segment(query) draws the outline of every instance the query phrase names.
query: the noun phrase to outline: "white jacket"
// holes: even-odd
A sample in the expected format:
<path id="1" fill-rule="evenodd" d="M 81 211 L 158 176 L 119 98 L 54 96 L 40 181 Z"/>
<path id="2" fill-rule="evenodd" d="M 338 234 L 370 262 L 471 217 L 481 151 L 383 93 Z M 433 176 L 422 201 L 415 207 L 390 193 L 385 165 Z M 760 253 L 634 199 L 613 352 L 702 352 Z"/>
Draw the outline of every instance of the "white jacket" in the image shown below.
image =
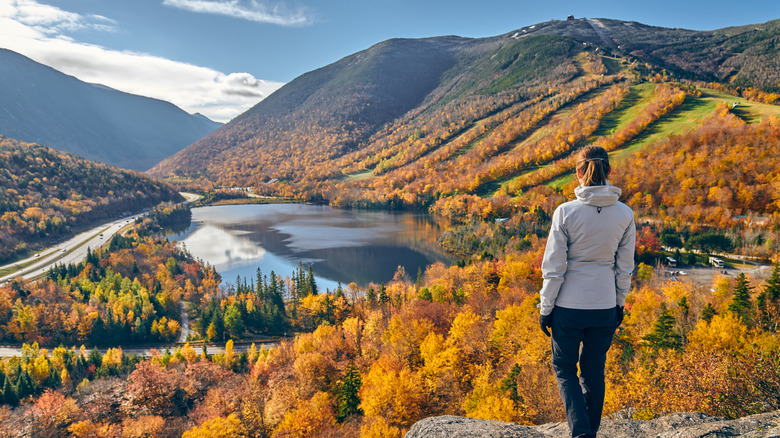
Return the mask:
<path id="1" fill-rule="evenodd" d="M 554 306 L 575 309 L 605 309 L 624 305 L 629 288 L 634 264 L 634 253 L 636 234 L 633 211 L 618 200 L 622 190 L 608 184 L 603 186 L 579 186 L 575 191 L 577 199 L 560 205 L 554 213 L 542 265 L 543 285 L 541 292 L 540 314 L 546 315 L 552 312 Z"/>

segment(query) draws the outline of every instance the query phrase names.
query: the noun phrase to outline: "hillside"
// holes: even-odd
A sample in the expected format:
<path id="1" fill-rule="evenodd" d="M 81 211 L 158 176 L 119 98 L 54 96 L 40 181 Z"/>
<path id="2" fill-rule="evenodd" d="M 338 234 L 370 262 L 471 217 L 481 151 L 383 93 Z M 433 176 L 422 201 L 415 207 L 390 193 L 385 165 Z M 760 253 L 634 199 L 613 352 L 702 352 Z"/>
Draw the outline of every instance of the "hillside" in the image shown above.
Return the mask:
<path id="1" fill-rule="evenodd" d="M 397 119 L 401 120 L 426 111 L 433 113 L 446 104 L 460 106 L 469 99 L 458 98 L 484 88 L 486 93 L 476 97 L 508 95 L 499 99 L 519 100 L 506 90 L 518 82 L 527 85 L 540 84 L 549 78 L 564 82 L 577 74 L 570 58 L 575 48 L 573 43 L 556 37 L 540 36 L 528 44 L 497 38 L 481 40 L 447 37 L 418 40 L 389 40 L 297 78 L 233 121 L 153 169 L 152 175 L 178 175 L 186 177 L 205 177 L 220 182 L 232 179 L 258 183 L 275 178 L 299 180 L 319 164 L 328 163 L 327 169 L 321 170 L 336 177 L 341 173 L 330 162 L 357 150 L 365 149 L 382 127 Z M 537 53 L 542 46 L 548 49 L 543 55 Z M 499 49 L 502 56 L 489 59 Z"/>
<path id="2" fill-rule="evenodd" d="M 640 23 L 601 19 L 575 19 L 536 24 L 492 38 L 472 39 L 453 37 L 387 41 L 297 78 L 241 116 L 152 169 L 150 174 L 183 183 L 253 186 L 256 192 L 347 206 L 432 209 L 440 213 L 460 207 L 464 196 L 491 198 L 513 196 L 568 175 L 572 169 L 571 154 L 586 143 L 602 142 L 618 157 L 629 158 L 638 150 L 699 126 L 714 111 L 716 102 L 741 103 L 730 111 L 750 124 L 777 114 L 780 51 L 775 48 L 780 21 L 706 32 L 648 26 Z"/>
<path id="3" fill-rule="evenodd" d="M 74 228 L 84 227 L 100 220 L 151 207 L 161 202 L 179 200 L 180 196 L 170 185 L 152 180 L 136 172 L 121 170 L 36 144 L 27 143 L 0 136 L 0 201 L 0 262 L 40 247 L 45 243 L 72 234 Z"/>
<path id="4" fill-rule="evenodd" d="M 192 115 L 167 102 L 125 93 L 104 86 L 85 83 L 9 50 L 0 49 L 0 82 L 7 85 L 0 88 L 0 134 L 25 141 L 43 144 L 93 160 L 132 170 L 143 171 L 214 130 L 221 125 L 198 114 Z"/>

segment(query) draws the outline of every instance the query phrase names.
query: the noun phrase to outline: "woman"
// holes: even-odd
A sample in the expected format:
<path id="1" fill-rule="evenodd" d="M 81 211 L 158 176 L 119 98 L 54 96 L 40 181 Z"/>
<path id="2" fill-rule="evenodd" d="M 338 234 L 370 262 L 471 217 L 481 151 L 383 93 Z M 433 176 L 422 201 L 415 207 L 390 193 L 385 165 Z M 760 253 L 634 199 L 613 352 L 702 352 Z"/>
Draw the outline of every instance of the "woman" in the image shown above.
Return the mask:
<path id="1" fill-rule="evenodd" d="M 582 149 L 578 155 L 576 169 L 580 185 L 575 190 L 577 199 L 560 205 L 554 213 L 542 266 L 543 286 L 541 291 L 540 324 L 543 332 L 550 337 L 549 327 L 552 332 L 552 362 L 572 437 L 595 437 L 600 424 L 605 392 L 604 371 L 607 352 L 611 344 L 613 334 L 622 321 L 624 306 L 634 266 L 635 225 L 633 211 L 618 200 L 622 190 L 609 184 L 607 178 L 610 172 L 609 156 L 604 148 L 590 145 Z M 579 379 L 577 373 L 578 361 L 580 372 Z"/>

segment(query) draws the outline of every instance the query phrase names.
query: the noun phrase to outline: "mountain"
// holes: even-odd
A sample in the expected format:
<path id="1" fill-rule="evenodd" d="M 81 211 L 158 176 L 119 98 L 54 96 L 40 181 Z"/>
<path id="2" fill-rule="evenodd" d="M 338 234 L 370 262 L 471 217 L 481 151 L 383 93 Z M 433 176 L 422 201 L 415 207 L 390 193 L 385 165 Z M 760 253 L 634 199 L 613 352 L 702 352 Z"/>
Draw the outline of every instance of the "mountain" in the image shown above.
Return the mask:
<path id="1" fill-rule="evenodd" d="M 524 44 L 503 38 L 478 40 L 456 37 L 446 37 L 415 40 L 397 39 L 386 41 L 327 66 L 300 76 L 274 93 L 263 101 L 218 130 L 162 163 L 150 172 L 155 175 L 173 174 L 218 177 L 229 161 L 252 172 L 258 168 L 297 168 L 299 159 L 309 161 L 340 156 L 359 148 L 383 125 L 416 110 L 421 111 L 440 101 L 491 86 L 496 90 L 487 90 L 492 94 L 516 83 L 537 83 L 548 76 L 562 75 L 567 78 L 574 74 L 565 67 L 570 66 L 569 52 L 575 44 L 562 38 L 543 36 Z M 263 174 L 265 179 L 290 176 L 289 169 L 279 174 L 271 172 Z M 506 84 L 490 83 L 494 74 L 501 75 Z M 233 159 L 239 156 L 248 161 L 240 164 Z M 492 55 L 500 50 L 502 57 L 491 59 Z M 516 69 L 506 67 L 526 64 Z M 540 52 L 542 47 L 550 49 L 544 53 Z"/>
<path id="2" fill-rule="evenodd" d="M 0 262 L 40 247 L 44 244 L 71 234 L 76 229 L 91 225 L 101 220 L 119 217 L 124 214 L 153 207 L 161 202 L 181 200 L 181 196 L 169 184 L 153 180 L 137 172 L 119 169 L 36 144 L 23 142 L 0 135 L 0 201 Z"/>
<path id="3" fill-rule="evenodd" d="M 745 87 L 757 87 L 767 91 L 780 92 L 780 52 L 776 46 L 780 41 L 780 19 L 761 24 L 727 28 L 713 31 L 697 31 L 649 26 L 638 22 L 603 19 L 579 19 L 571 21 L 552 21 L 537 25 L 533 33 L 557 35 L 611 49 L 676 73 L 680 77 L 709 81 L 726 82 Z M 521 34 L 529 29 L 524 28 L 517 31 Z"/>
<path id="4" fill-rule="evenodd" d="M 574 18 L 529 26 L 491 38 L 473 39 L 451 36 L 413 40 L 391 39 L 297 78 L 237 118 L 154 167 L 149 174 L 182 182 L 253 186 L 258 193 L 355 206 L 428 208 L 465 195 L 494 199 L 496 195 L 517 195 L 537 185 L 554 183 L 572 170 L 571 154 L 584 144 L 604 142 L 613 153 L 636 152 L 647 144 L 699 126 L 721 101 L 741 104 L 730 111 L 750 123 L 778 112 L 774 103 L 780 102 L 780 19 L 762 24 L 707 31 L 663 28 L 619 20 Z"/>
<path id="5" fill-rule="evenodd" d="M 26 141 L 39 143 L 94 160 L 124 168 L 143 171 L 214 130 L 221 125 L 198 114 L 190 115 L 171 103 L 121 92 L 101 85 L 86 83 L 9 50 L 0 49 L 0 80 L 4 85 L 0 90 L 0 134 Z"/>

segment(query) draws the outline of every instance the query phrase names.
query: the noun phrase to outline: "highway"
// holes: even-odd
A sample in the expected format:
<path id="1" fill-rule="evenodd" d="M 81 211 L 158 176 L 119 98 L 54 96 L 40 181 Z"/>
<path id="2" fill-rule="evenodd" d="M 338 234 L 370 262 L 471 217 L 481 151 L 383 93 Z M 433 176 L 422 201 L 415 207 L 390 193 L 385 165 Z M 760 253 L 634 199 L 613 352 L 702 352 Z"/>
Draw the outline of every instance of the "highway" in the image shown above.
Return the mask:
<path id="1" fill-rule="evenodd" d="M 151 350 L 155 349 L 163 354 L 167 349 L 172 352 L 185 344 L 169 344 L 171 345 L 147 346 L 143 347 L 135 346 L 122 347 L 123 354 L 132 354 L 147 357 L 152 357 Z M 21 348 L 13 346 L 0 346 L 0 357 L 12 357 L 21 355 Z M 234 345 L 234 352 L 239 353 L 248 351 L 251 346 L 252 342 L 236 342 Z M 275 347 L 280 343 L 277 341 L 269 341 L 265 342 L 259 341 L 254 344 L 259 351 L 263 345 L 267 349 Z M 210 345 L 207 348 L 207 354 L 210 355 L 216 354 L 221 351 L 224 352 L 224 346 Z M 193 347 L 198 354 L 202 351 L 202 345 L 193 345 Z M 98 348 L 104 355 L 107 350 L 106 348 Z M 50 354 L 53 348 L 47 348 Z"/>
<path id="2" fill-rule="evenodd" d="M 140 213 L 100 225 L 79 234 L 65 242 L 41 251 L 28 258 L 4 266 L 0 266 L 0 270 L 20 265 L 29 265 L 13 273 L 0 278 L 0 286 L 18 276 L 28 279 L 36 278 L 57 264 L 77 264 L 86 258 L 88 248 L 95 250 L 110 241 L 113 235 L 132 223 L 145 213 Z M 182 192 L 187 204 L 195 201 L 201 197 L 195 194 Z"/>
<path id="3" fill-rule="evenodd" d="M 109 242 L 114 234 L 133 224 L 136 218 L 143 216 L 146 213 L 140 213 L 99 225 L 87 231 L 80 233 L 67 241 L 41 251 L 28 258 L 0 267 L 2 269 L 23 265 L 28 265 L 13 273 L 0 278 L 0 285 L 20 276 L 26 279 L 32 279 L 38 277 L 57 264 L 79 263 L 86 258 L 88 248 L 94 250 L 101 247 Z M 189 325 L 185 304 L 181 302 L 182 332 L 178 341 L 183 344 L 191 331 Z M 18 356 L 21 352 L 20 348 L 12 346 L 0 347 L 0 357 Z M 136 354 L 150 356 L 149 352 L 152 347 L 143 348 L 131 347 L 123 351 L 128 354 Z M 186 199 L 185 203 L 191 203 L 197 201 L 201 196 L 196 194 L 180 192 Z M 162 352 L 167 348 L 173 350 L 179 346 L 174 344 L 169 346 L 155 347 Z M 244 351 L 249 348 L 249 344 L 236 347 L 236 351 Z M 208 347 L 208 354 L 217 353 L 218 347 Z"/>
<path id="4" fill-rule="evenodd" d="M 0 285 L 16 277 L 20 276 L 26 279 L 32 279 L 44 273 L 56 264 L 63 264 L 78 263 L 86 258 L 88 248 L 94 250 L 109 242 L 112 236 L 141 215 L 141 213 L 101 225 L 79 234 L 67 241 L 39 252 L 24 260 L 0 267 L 2 269 L 18 265 L 30 264 L 18 271 L 0 278 Z"/>

